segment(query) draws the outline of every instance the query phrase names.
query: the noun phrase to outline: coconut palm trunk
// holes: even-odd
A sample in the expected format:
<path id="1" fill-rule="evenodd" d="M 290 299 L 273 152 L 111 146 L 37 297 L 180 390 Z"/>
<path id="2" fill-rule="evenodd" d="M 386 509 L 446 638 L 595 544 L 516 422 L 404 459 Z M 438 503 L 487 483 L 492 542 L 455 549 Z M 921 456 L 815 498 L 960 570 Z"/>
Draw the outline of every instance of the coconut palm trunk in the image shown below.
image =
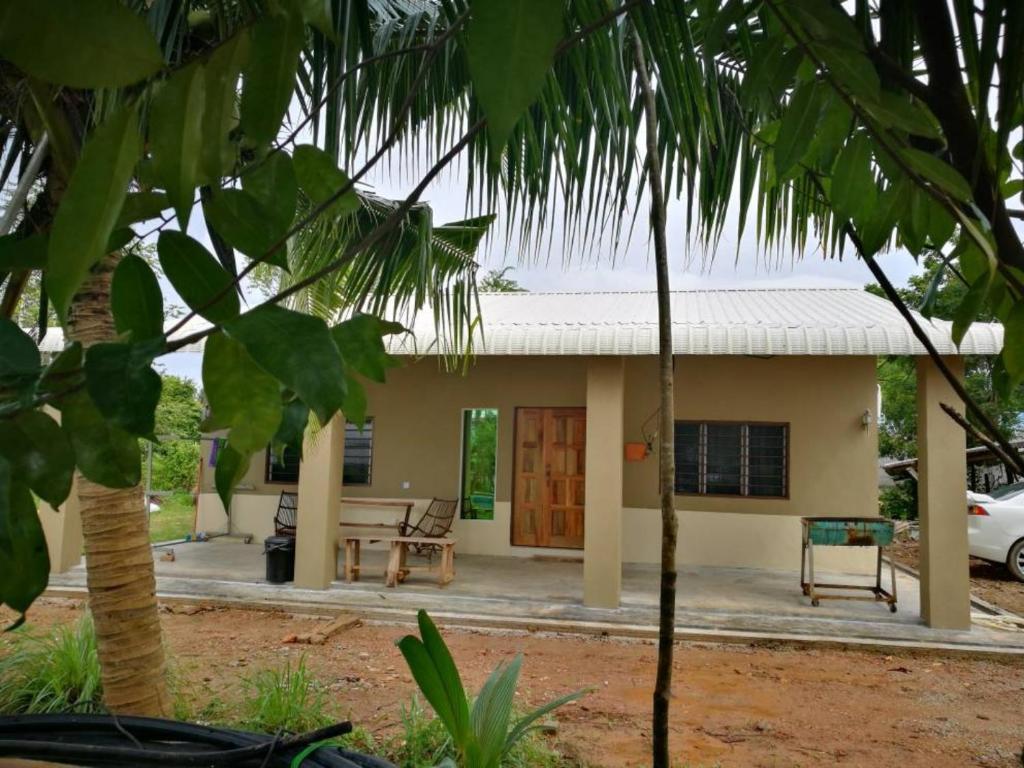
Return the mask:
<path id="1" fill-rule="evenodd" d="M 651 201 L 650 210 L 650 225 L 655 257 L 658 309 L 659 349 L 659 486 L 662 529 L 658 648 L 656 679 L 653 697 L 652 758 L 654 768 L 669 768 L 669 712 L 672 693 L 672 678 L 677 571 L 676 566 L 676 550 L 678 522 L 674 504 L 674 393 L 673 350 L 671 326 L 671 299 L 669 279 L 666 230 L 666 208 L 660 158 L 658 150 L 655 94 L 649 76 L 641 42 L 634 36 L 637 76 L 643 104 L 646 140 L 646 163 Z"/>
<path id="2" fill-rule="evenodd" d="M 90 481 L 78 473 L 75 483 L 82 523 L 87 569 L 88 603 L 96 628 L 105 704 L 111 712 L 153 716 L 169 716 L 172 709 L 165 678 L 165 656 L 156 603 L 154 566 L 149 537 L 147 513 L 141 485 L 125 489 L 107 488 Z M 115 332 L 110 306 L 111 277 L 120 257 L 119 252 L 108 256 L 96 266 L 72 302 L 68 322 L 69 336 L 85 346 L 114 339 Z"/>

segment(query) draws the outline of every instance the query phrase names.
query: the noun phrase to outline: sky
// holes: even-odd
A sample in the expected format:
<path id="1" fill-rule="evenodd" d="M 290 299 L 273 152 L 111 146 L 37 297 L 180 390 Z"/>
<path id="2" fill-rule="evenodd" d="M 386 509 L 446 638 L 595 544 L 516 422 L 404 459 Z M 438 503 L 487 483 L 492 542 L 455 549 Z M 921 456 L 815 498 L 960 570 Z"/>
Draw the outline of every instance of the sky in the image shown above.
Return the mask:
<path id="1" fill-rule="evenodd" d="M 716 253 L 706 254 L 698 247 L 687 247 L 684 230 L 685 204 L 671 201 L 668 209 L 670 268 L 670 284 L 673 289 L 801 287 L 861 287 L 874 280 L 863 262 L 849 254 L 842 259 L 825 259 L 820 251 L 810 249 L 798 259 L 789 254 L 768 264 L 757 248 L 752 223 L 737 246 L 738 220 L 731 212 Z M 529 291 L 655 291 L 653 252 L 648 243 L 645 208 L 640 211 L 631 240 L 614 249 L 600 241 L 592 252 L 565 255 L 560 248 L 561 230 L 556 226 L 552 232 L 554 245 L 539 256 L 503 239 L 506 223 L 500 212 L 492 230 L 498 234 L 483 243 L 478 254 L 481 275 L 492 269 L 513 267 L 507 275 Z M 458 167 L 442 175 L 427 189 L 422 199 L 432 205 L 435 224 L 460 220 L 479 212 L 465 210 L 465 173 Z M 368 179 L 367 189 L 395 200 L 406 197 L 423 168 L 387 167 Z M 197 353 L 178 353 L 162 357 L 159 361 L 164 372 L 201 381 L 201 355 Z M 913 257 L 904 252 L 895 252 L 878 258 L 891 280 L 899 287 L 918 269 Z M 201 216 L 192 216 L 188 233 L 211 248 Z M 165 294 L 174 292 L 163 280 Z M 549 220 L 559 222 L 561 216 L 551 215 Z"/>

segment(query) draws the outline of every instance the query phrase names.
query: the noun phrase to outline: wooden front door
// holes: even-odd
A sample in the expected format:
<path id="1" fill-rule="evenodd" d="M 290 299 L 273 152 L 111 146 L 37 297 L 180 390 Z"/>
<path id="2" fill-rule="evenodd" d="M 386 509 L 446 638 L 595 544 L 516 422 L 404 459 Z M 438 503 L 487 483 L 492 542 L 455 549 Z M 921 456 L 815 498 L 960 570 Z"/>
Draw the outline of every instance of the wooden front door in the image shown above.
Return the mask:
<path id="1" fill-rule="evenodd" d="M 584 512 L 586 408 L 516 408 L 515 481 L 512 516 L 512 545 L 571 548 L 582 548 L 584 539 Z"/>

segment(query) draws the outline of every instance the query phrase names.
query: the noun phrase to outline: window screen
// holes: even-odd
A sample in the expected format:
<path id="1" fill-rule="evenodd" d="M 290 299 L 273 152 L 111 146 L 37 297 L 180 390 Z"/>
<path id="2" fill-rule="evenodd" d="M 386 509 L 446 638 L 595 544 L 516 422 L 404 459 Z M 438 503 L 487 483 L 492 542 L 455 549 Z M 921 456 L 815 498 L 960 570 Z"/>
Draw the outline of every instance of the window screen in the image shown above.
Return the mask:
<path id="1" fill-rule="evenodd" d="M 373 436 L 373 420 L 368 419 L 362 431 L 354 424 L 346 423 L 345 434 L 343 476 L 343 486 L 370 485 L 371 479 Z M 277 460 L 272 450 L 268 446 L 266 482 L 292 484 L 297 483 L 299 478 L 300 462 L 298 452 L 291 448 L 285 448 L 281 464 Z"/>
<path id="2" fill-rule="evenodd" d="M 788 494 L 787 481 L 788 425 L 733 422 L 677 422 L 675 428 L 676 469 L 675 476 L 675 492 L 682 494 L 733 495 L 764 497 L 784 497 Z"/>

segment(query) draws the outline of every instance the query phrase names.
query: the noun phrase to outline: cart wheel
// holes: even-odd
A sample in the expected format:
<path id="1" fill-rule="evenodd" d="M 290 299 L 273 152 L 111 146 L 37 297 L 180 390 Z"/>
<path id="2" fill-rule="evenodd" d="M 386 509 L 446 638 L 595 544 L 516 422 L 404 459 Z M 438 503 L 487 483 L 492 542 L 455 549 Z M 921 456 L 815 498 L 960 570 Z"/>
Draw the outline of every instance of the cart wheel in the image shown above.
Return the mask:
<path id="1" fill-rule="evenodd" d="M 818 598 L 813 598 L 811 602 L 811 603 L 813 607 L 817 607 L 821 604 Z"/>
<path id="2" fill-rule="evenodd" d="M 896 613 L 897 611 L 897 604 L 893 603 L 889 605 L 891 613 Z"/>

